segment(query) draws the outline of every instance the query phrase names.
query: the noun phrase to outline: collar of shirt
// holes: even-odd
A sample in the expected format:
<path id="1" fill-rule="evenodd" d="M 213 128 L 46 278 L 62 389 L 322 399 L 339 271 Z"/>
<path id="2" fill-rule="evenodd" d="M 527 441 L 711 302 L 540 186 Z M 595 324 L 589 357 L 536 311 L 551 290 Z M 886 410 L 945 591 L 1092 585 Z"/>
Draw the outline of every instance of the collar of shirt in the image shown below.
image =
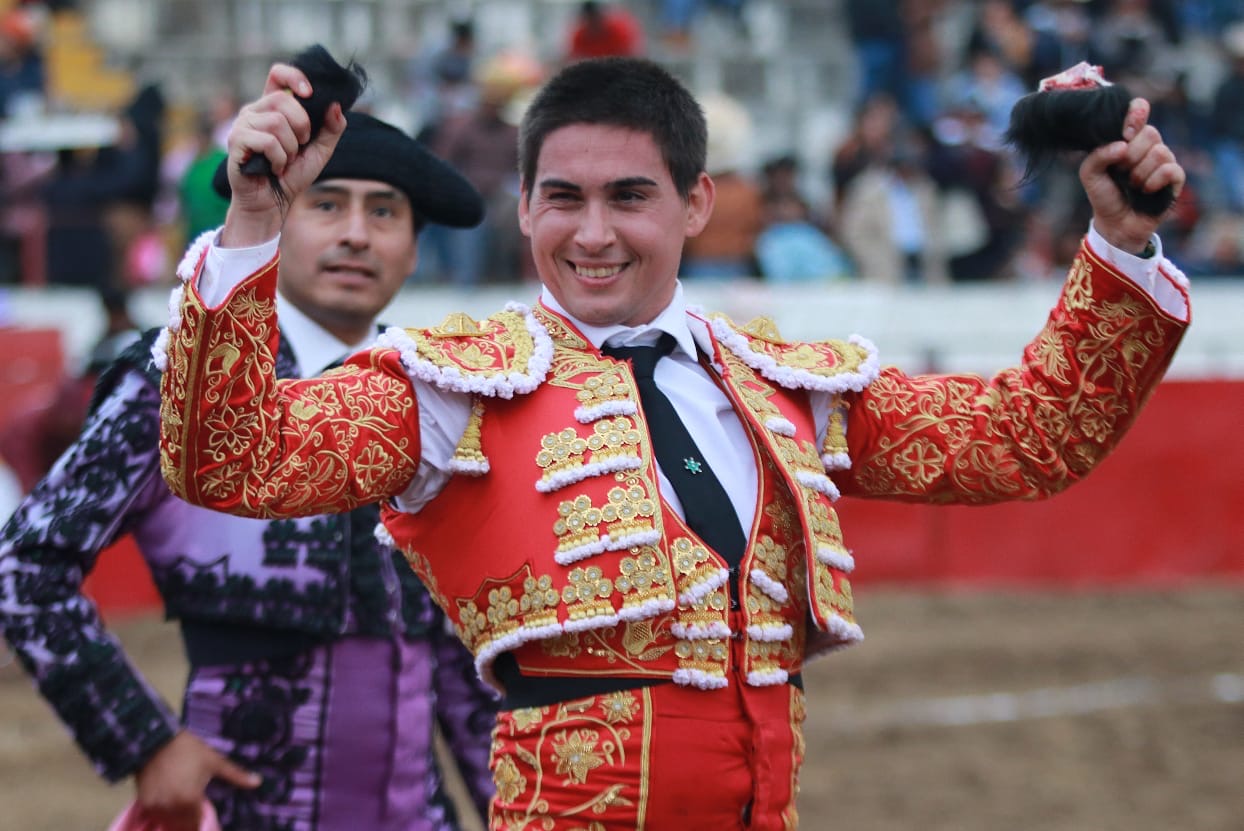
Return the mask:
<path id="1" fill-rule="evenodd" d="M 697 343 L 700 339 L 693 333 L 681 282 L 676 280 L 674 294 L 670 302 L 651 322 L 637 326 L 614 325 L 596 326 L 582 322 L 566 311 L 546 287 L 542 287 L 541 302 L 545 307 L 570 320 L 587 339 L 598 349 L 606 343 L 618 347 L 654 345 L 662 332 L 669 333 L 677 340 L 676 354 L 680 351 L 693 360 L 697 360 Z"/>
<path id="2" fill-rule="evenodd" d="M 295 356 L 301 377 L 312 377 L 334 362 L 344 358 L 370 345 L 374 335 L 357 344 L 345 344 L 327 331 L 289 301 L 278 291 L 276 299 L 277 313 L 282 336 L 286 339 Z"/>

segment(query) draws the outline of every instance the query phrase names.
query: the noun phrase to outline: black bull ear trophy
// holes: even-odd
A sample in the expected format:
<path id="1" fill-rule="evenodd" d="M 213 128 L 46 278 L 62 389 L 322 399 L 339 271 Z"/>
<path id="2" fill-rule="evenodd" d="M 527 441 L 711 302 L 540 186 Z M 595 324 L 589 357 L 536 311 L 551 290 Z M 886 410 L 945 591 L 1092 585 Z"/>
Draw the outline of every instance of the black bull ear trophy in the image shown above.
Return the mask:
<path id="1" fill-rule="evenodd" d="M 367 77 L 364 68 L 352 60 L 345 66 L 340 65 L 322 45 L 315 44 L 294 56 L 289 63 L 304 73 L 312 87 L 312 96 L 298 99 L 310 118 L 312 141 L 323 126 L 329 106 L 335 102 L 340 104 L 344 112 L 352 107 L 366 87 Z M 240 169 L 246 175 L 265 175 L 278 202 L 284 207 L 287 197 L 265 156 L 255 155 L 242 162 Z"/>
<path id="2" fill-rule="evenodd" d="M 1124 86 L 1109 83 L 1101 76 L 1100 68 L 1082 63 L 1062 73 L 1042 81 L 1038 91 L 1022 97 L 1012 109 L 1010 124 L 1004 138 L 1026 158 L 1025 182 L 1029 180 L 1064 152 L 1088 152 L 1122 138 L 1122 127 L 1132 95 Z M 1133 210 L 1153 216 L 1162 216 L 1175 201 L 1174 189 L 1168 185 L 1154 192 L 1143 191 L 1133 184 L 1125 170 L 1111 167 L 1109 174 Z"/>

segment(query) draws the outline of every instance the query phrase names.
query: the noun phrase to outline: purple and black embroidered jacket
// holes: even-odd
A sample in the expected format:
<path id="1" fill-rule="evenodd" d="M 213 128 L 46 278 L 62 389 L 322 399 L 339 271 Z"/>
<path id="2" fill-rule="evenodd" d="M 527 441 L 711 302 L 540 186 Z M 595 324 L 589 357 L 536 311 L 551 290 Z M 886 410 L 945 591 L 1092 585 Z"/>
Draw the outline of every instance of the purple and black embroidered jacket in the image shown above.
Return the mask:
<path id="1" fill-rule="evenodd" d="M 489 737 L 498 703 L 479 681 L 470 657 L 403 559 L 374 539 L 378 508 L 293 520 L 255 520 L 219 514 L 184 503 L 169 492 L 158 471 L 159 379 L 148 363 L 150 335 L 130 349 L 103 377 L 84 431 L 0 530 L 0 627 L 14 652 L 102 776 L 115 781 L 136 772 L 179 728 L 179 720 L 130 663 L 80 587 L 101 552 L 124 534 L 132 532 L 149 566 L 169 617 L 180 621 L 191 668 L 180 722 L 226 755 L 265 778 L 256 791 L 239 791 L 213 783 L 209 791 L 225 828 L 323 830 L 343 828 L 448 831 L 458 826 L 433 753 L 434 727 L 445 734 L 475 805 L 484 812 L 493 791 L 488 767 Z M 282 378 L 298 375 L 293 356 L 283 345 L 277 368 Z"/>

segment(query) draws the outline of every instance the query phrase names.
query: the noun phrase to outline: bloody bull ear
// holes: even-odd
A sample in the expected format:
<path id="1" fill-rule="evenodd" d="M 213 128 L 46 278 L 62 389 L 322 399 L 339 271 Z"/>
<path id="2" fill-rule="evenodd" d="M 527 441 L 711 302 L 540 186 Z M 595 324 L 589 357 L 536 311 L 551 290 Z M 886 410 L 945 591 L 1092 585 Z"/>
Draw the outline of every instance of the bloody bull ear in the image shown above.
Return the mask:
<path id="1" fill-rule="evenodd" d="M 352 60 L 345 66 L 340 65 L 322 45 L 314 44 L 293 57 L 289 63 L 303 72 L 312 86 L 312 96 L 298 99 L 310 119 L 312 141 L 323 126 L 329 107 L 335 102 L 340 104 L 343 111 L 350 110 L 366 87 L 367 77 L 364 68 Z M 243 162 L 239 168 L 245 174 L 266 176 L 277 200 L 284 207 L 286 196 L 266 157 L 256 154 Z"/>
<path id="2" fill-rule="evenodd" d="M 1048 166 L 1060 155 L 1067 152 L 1089 152 L 1099 147 L 1122 139 L 1122 127 L 1132 96 L 1126 88 L 1105 80 L 1099 67 L 1082 63 L 1055 76 L 1043 80 L 1037 91 L 1021 98 L 1013 107 L 1009 127 L 1003 138 L 1025 157 L 1024 181 L 1029 181 Z M 1170 185 L 1148 193 L 1133 184 L 1126 170 L 1116 166 L 1109 170 L 1111 177 L 1133 210 L 1153 216 L 1162 216 L 1176 200 Z"/>

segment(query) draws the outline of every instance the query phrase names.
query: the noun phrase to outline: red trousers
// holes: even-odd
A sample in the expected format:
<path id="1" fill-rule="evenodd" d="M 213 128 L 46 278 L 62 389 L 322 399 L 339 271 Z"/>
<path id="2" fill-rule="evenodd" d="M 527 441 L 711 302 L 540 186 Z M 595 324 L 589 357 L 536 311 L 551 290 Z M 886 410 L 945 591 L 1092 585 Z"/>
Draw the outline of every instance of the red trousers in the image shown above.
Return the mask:
<path id="1" fill-rule="evenodd" d="M 789 684 L 755 688 L 733 675 L 727 688 L 706 691 L 669 684 L 584 698 L 551 706 L 501 712 L 495 732 L 491 764 L 497 789 L 491 810 L 491 831 L 780 831 L 797 827 L 795 804 L 798 772 L 805 752 L 801 726 L 805 716 L 803 692 Z"/>

